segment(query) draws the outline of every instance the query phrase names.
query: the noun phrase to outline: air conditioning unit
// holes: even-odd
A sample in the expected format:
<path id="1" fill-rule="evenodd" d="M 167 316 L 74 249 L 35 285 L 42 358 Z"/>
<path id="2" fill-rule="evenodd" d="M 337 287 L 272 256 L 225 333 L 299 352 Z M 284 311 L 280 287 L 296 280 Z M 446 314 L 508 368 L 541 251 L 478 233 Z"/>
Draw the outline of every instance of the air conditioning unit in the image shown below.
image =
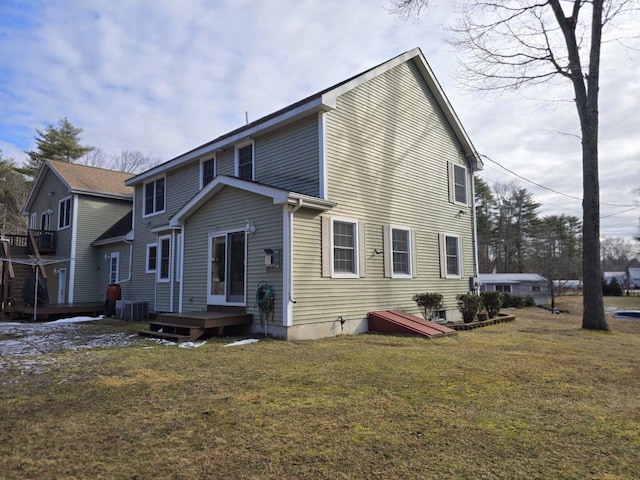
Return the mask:
<path id="1" fill-rule="evenodd" d="M 134 321 L 144 321 L 148 320 L 149 314 L 149 301 L 125 301 L 123 307 L 123 320 L 131 322 Z"/>
<path id="2" fill-rule="evenodd" d="M 121 321 L 124 317 L 124 304 L 128 302 L 121 300 L 117 300 L 115 304 L 115 311 L 114 315 L 116 319 L 121 319 Z"/>

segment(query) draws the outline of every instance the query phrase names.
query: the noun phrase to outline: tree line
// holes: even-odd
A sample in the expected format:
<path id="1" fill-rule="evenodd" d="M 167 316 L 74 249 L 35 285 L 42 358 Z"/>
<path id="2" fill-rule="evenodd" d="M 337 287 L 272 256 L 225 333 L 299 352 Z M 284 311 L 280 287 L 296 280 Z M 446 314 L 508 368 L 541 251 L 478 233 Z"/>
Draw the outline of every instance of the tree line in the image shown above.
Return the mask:
<path id="1" fill-rule="evenodd" d="M 537 273 L 551 280 L 583 279 L 582 264 L 582 223 L 578 217 L 569 215 L 552 215 L 540 216 L 538 210 L 542 205 L 535 201 L 532 194 L 515 182 L 495 183 L 492 187 L 480 177 L 475 177 L 475 186 L 479 271 L 483 273 Z M 639 266 L 640 262 L 635 253 L 634 245 L 629 241 L 620 238 L 610 237 L 601 242 L 602 271 L 622 271 L 629 266 Z"/>
<path id="2" fill-rule="evenodd" d="M 24 164 L 19 164 L 14 158 L 5 156 L 0 149 L 0 177 L 1 225 L 4 232 L 22 234 L 26 232 L 27 224 L 21 213 L 33 185 L 44 161 L 47 160 L 81 164 L 129 173 L 139 173 L 158 164 L 159 160 L 153 159 L 138 151 L 122 150 L 116 153 L 107 154 L 99 148 L 83 144 L 81 136 L 83 129 L 75 126 L 66 118 L 60 118 L 57 125 L 49 124 L 44 130 L 36 129 L 35 146 L 32 150 L 25 151 L 27 158 Z"/>

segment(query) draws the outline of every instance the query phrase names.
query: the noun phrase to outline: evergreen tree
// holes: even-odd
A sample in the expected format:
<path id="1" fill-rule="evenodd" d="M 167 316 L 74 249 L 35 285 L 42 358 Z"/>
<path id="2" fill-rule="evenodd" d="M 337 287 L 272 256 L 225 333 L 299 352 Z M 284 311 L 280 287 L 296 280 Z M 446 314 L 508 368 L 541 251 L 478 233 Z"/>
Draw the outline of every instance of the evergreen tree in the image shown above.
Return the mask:
<path id="1" fill-rule="evenodd" d="M 82 145 L 80 135 L 83 130 L 81 128 L 73 126 L 67 118 L 61 118 L 58 122 L 57 128 L 50 124 L 43 131 L 36 129 L 37 134 L 35 137 L 36 146 L 35 150 L 25 151 L 29 157 L 26 165 L 18 171 L 31 178 L 35 179 L 39 171 L 44 160 L 50 160 L 66 162 L 68 163 L 73 162 L 94 149 L 94 147 Z"/>

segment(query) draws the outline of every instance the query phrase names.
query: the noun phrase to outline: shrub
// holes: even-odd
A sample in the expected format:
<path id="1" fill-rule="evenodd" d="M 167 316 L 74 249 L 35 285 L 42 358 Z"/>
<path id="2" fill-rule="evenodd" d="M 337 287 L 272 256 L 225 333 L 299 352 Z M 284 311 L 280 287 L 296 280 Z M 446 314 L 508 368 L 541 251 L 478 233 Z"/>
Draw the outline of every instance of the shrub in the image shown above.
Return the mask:
<path id="1" fill-rule="evenodd" d="M 427 292 L 425 293 L 417 294 L 413 296 L 413 299 L 421 309 L 423 314 L 424 318 L 428 320 L 432 320 L 435 312 L 443 308 L 442 301 L 442 295 L 438 293 L 431 293 Z"/>
<path id="2" fill-rule="evenodd" d="M 536 306 L 535 300 L 533 296 L 532 295 L 528 295 L 524 300 L 524 306 L 527 307 L 531 307 Z"/>
<path id="3" fill-rule="evenodd" d="M 502 305 L 503 300 L 503 296 L 502 292 L 498 291 L 484 291 L 480 293 L 484 307 L 488 314 L 489 318 L 494 318 L 499 312 Z"/>
<path id="4" fill-rule="evenodd" d="M 614 276 L 608 284 L 604 278 L 602 282 L 603 286 L 603 296 L 619 296 L 623 295 L 623 290 L 620 284 Z"/>
<path id="5" fill-rule="evenodd" d="M 474 321 L 478 313 L 482 307 L 482 299 L 479 295 L 467 294 L 461 294 L 456 297 L 459 311 L 461 312 L 463 319 L 464 323 L 470 323 Z"/>
<path id="6" fill-rule="evenodd" d="M 502 308 L 522 308 L 524 305 L 524 299 L 520 296 L 508 293 L 503 293 L 503 301 Z"/>

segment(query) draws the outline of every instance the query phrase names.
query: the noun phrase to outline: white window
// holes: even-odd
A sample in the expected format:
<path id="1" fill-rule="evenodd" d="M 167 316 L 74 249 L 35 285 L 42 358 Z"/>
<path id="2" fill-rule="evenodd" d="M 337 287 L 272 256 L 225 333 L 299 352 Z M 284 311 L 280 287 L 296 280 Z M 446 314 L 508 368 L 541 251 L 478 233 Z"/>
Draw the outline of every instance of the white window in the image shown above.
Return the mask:
<path id="1" fill-rule="evenodd" d="M 440 251 L 441 277 L 446 278 L 461 278 L 463 274 L 461 241 L 461 237 L 456 235 L 442 234 L 440 236 Z"/>
<path id="2" fill-rule="evenodd" d="M 332 258 L 333 276 L 340 277 L 359 277 L 358 260 L 358 225 L 357 221 L 346 219 L 333 219 L 332 226 Z"/>
<path id="3" fill-rule="evenodd" d="M 537 293 L 541 292 L 541 286 L 537 285 L 532 285 L 531 288 L 531 292 L 535 292 Z"/>
<path id="4" fill-rule="evenodd" d="M 216 158 L 215 157 L 204 160 L 202 160 L 200 164 L 200 177 L 201 183 L 200 187 L 201 189 L 214 179 L 216 175 Z"/>
<path id="5" fill-rule="evenodd" d="M 146 249 L 146 264 L 145 273 L 155 273 L 157 268 L 157 255 L 158 247 L 156 242 L 152 244 L 147 244 Z"/>
<path id="6" fill-rule="evenodd" d="M 120 255 L 119 252 L 114 252 L 110 254 L 110 276 L 109 283 L 112 285 L 118 283 L 119 273 L 119 259 Z"/>
<path id="7" fill-rule="evenodd" d="M 236 176 L 242 179 L 250 180 L 254 180 L 254 154 L 253 143 L 249 143 L 236 148 L 236 153 L 235 170 Z"/>
<path id="8" fill-rule="evenodd" d="M 464 206 L 468 206 L 468 175 L 467 170 L 464 166 L 452 163 L 450 163 L 450 182 L 451 200 L 456 204 Z"/>
<path id="9" fill-rule="evenodd" d="M 147 216 L 163 212 L 165 209 L 165 176 L 144 184 L 144 196 L 143 216 Z"/>
<path id="10" fill-rule="evenodd" d="M 40 229 L 44 231 L 46 231 L 50 230 L 51 211 L 49 210 L 48 210 L 41 215 L 41 222 Z"/>
<path id="11" fill-rule="evenodd" d="M 411 277 L 412 258 L 411 257 L 412 250 L 411 239 L 411 232 L 408 228 L 395 227 L 391 227 L 390 232 L 391 237 L 390 241 L 392 261 L 391 260 L 392 272 L 392 277 L 403 278 Z"/>
<path id="12" fill-rule="evenodd" d="M 499 291 L 505 293 L 511 293 L 511 285 L 495 285 L 494 289 L 495 291 Z"/>
<path id="13" fill-rule="evenodd" d="M 64 199 L 59 202 L 58 227 L 58 229 L 62 229 L 66 228 L 70 226 L 71 206 L 71 198 L 69 197 Z"/>
<path id="14" fill-rule="evenodd" d="M 164 236 L 159 238 L 158 244 L 157 275 L 157 282 L 168 282 L 170 279 L 171 251 L 171 236 Z"/>
<path id="15" fill-rule="evenodd" d="M 37 220 L 38 216 L 37 212 L 33 212 L 35 213 L 31 213 L 29 219 L 29 229 L 32 230 L 36 230 L 37 228 Z"/>

